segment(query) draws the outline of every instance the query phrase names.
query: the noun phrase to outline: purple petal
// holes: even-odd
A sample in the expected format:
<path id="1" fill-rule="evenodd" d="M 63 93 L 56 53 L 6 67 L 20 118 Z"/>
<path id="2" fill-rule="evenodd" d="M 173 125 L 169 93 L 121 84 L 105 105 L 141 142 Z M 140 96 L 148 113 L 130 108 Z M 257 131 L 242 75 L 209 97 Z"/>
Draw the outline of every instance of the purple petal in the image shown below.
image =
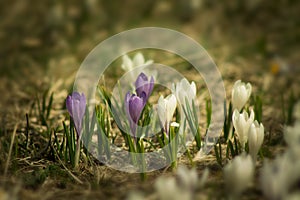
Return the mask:
<path id="1" fill-rule="evenodd" d="M 151 94 L 154 86 L 154 77 L 153 79 L 152 75 L 149 83 L 148 78 L 144 73 L 141 73 L 138 77 L 135 83 L 136 88 L 136 92 L 137 96 L 142 97 L 142 94 L 145 93 L 146 95 L 145 99 L 143 100 L 146 102 Z"/>
<path id="2" fill-rule="evenodd" d="M 139 97 L 143 100 L 144 107 L 145 106 L 148 98 L 147 97 L 146 93 L 144 92 L 143 91 Z"/>
<path id="3" fill-rule="evenodd" d="M 81 99 L 81 97 L 80 93 L 76 92 L 73 92 L 72 95 L 73 100 L 74 99 L 79 99 L 77 100 Z M 83 94 L 83 96 L 84 96 L 84 95 Z"/>
<path id="4" fill-rule="evenodd" d="M 131 118 L 134 123 L 137 123 L 140 117 L 142 111 L 144 107 L 144 102 L 143 98 L 141 98 L 137 96 L 133 95 L 130 100 L 129 103 L 129 110 Z"/>
<path id="5" fill-rule="evenodd" d="M 151 94 L 153 90 L 154 84 L 154 79 L 152 75 L 151 77 L 149 86 L 148 95 L 148 99 Z"/>
<path id="6" fill-rule="evenodd" d="M 66 100 L 66 107 L 71 117 L 73 116 L 72 107 L 72 96 L 69 95 Z"/>
<path id="7" fill-rule="evenodd" d="M 125 96 L 125 102 L 124 100 L 125 107 L 125 111 L 128 118 L 132 118 L 130 116 L 129 107 L 129 103 L 131 95 L 129 91 L 128 91 Z"/>
<path id="8" fill-rule="evenodd" d="M 80 134 L 82 126 L 82 121 L 85 113 L 86 107 L 86 99 L 84 94 L 82 92 L 81 96 L 78 92 L 73 92 L 72 95 L 69 95 L 66 100 L 66 106 L 68 111 L 74 122 L 75 127 L 78 134 Z"/>
<path id="9" fill-rule="evenodd" d="M 146 89 L 147 90 L 148 81 L 148 77 L 143 73 L 141 73 L 138 77 L 135 83 L 136 88 L 136 92 L 138 96 L 140 96 L 142 92 L 146 92 L 147 95 Z"/>

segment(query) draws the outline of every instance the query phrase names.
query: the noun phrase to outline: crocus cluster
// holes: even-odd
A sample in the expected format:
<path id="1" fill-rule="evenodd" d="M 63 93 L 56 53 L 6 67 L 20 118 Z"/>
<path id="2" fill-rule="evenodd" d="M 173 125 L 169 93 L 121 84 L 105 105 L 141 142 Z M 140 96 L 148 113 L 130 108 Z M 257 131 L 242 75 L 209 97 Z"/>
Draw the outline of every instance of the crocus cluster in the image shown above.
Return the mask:
<path id="1" fill-rule="evenodd" d="M 249 152 L 253 160 L 254 164 L 256 163 L 257 154 L 263 142 L 264 136 L 264 127 L 262 123 L 259 123 L 255 120 L 254 122 L 254 113 L 252 109 L 250 111 L 250 115 L 244 110 L 242 110 L 249 98 L 250 97 L 252 88 L 250 83 L 245 84 L 239 80 L 235 82 L 232 92 L 232 102 L 234 110 L 232 117 L 232 122 L 235 129 L 237 135 L 241 144 L 242 150 L 243 152 L 245 149 L 245 145 L 248 140 L 249 148 Z M 242 111 L 242 113 L 239 112 Z"/>
<path id="2" fill-rule="evenodd" d="M 130 93 L 132 92 L 128 91 L 125 97 L 125 108 L 126 114 L 130 124 L 130 128 L 132 133 L 135 138 L 136 134 L 136 131 L 139 118 L 140 120 L 141 114 L 151 94 L 154 86 L 154 79 L 152 76 L 150 79 L 143 73 L 141 73 L 138 77 L 135 83 L 136 91 L 135 89 L 136 94 L 132 94 Z"/>
<path id="3" fill-rule="evenodd" d="M 183 110 L 185 114 L 181 116 L 181 121 L 183 124 L 186 119 L 194 135 L 198 134 L 197 133 L 198 122 L 197 117 L 193 115 L 197 112 L 188 113 L 189 110 L 197 109 L 192 105 L 195 105 L 196 97 L 196 84 L 193 82 L 189 83 L 189 81 L 185 78 L 183 78 L 180 82 L 176 82 L 178 83 L 172 85 L 172 92 L 176 97 L 178 103 Z M 179 127 L 181 128 L 180 132 L 181 134 L 184 130 L 183 131 L 184 126 Z"/>
<path id="4" fill-rule="evenodd" d="M 79 139 L 81 137 L 82 125 L 82 123 L 86 108 L 86 98 L 84 94 L 83 93 L 81 94 L 77 92 L 73 92 L 72 94 L 67 97 L 66 102 L 66 107 L 70 115 L 74 122 L 74 125 Z"/>

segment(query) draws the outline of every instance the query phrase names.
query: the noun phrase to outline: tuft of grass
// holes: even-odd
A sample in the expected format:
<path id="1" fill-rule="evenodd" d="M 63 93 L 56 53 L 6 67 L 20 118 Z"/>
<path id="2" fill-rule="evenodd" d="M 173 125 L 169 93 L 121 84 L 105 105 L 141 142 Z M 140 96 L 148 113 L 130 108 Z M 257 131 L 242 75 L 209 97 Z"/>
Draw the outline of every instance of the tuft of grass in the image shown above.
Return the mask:
<path id="1" fill-rule="evenodd" d="M 39 118 L 41 122 L 41 124 L 49 128 L 48 119 L 49 121 L 50 113 L 52 108 L 53 98 L 54 93 L 52 92 L 49 97 L 48 99 L 48 93 L 49 93 L 47 89 L 43 94 L 42 96 L 42 100 L 40 102 L 40 99 L 37 94 L 36 98 L 36 102 L 38 107 Z"/>
<path id="2" fill-rule="evenodd" d="M 294 112 L 294 108 L 297 102 L 297 100 L 294 94 L 293 90 L 291 90 L 288 100 L 287 104 L 288 103 L 286 110 L 287 108 L 287 115 L 285 123 L 288 125 L 291 125 L 293 123 L 294 119 L 293 120 Z"/>
<path id="3" fill-rule="evenodd" d="M 254 107 L 255 119 L 256 120 L 260 123 L 262 122 L 263 112 L 263 102 L 262 98 L 258 95 L 257 95 L 253 97 L 253 103 Z"/>

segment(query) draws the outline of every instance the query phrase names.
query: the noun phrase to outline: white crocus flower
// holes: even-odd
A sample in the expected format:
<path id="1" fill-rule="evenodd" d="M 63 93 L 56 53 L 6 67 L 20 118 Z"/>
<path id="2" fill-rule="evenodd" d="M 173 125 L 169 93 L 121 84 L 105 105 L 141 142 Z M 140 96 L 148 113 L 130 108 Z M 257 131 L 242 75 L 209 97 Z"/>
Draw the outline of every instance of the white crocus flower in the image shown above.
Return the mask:
<path id="1" fill-rule="evenodd" d="M 233 125 L 238 136 L 240 142 L 242 146 L 242 150 L 244 151 L 244 148 L 248 138 L 249 129 L 254 120 L 254 113 L 252 109 L 250 112 L 250 118 L 246 111 L 243 111 L 243 113 L 239 113 L 239 112 L 236 108 L 233 113 L 232 118 Z"/>
<path id="2" fill-rule="evenodd" d="M 300 121 L 299 120 L 295 122 L 294 126 L 286 126 L 284 129 L 284 138 L 286 142 L 288 145 L 289 149 L 289 153 L 291 157 L 295 160 L 300 160 L 300 125 Z M 298 162 L 300 165 L 300 161 Z"/>
<path id="3" fill-rule="evenodd" d="M 291 147 L 299 146 L 300 148 L 300 121 L 296 121 L 294 126 L 286 126 L 284 130 L 284 138 L 287 144 Z"/>
<path id="4" fill-rule="evenodd" d="M 144 57 L 142 53 L 138 52 L 137 55 L 136 53 L 133 59 L 129 59 L 131 58 L 127 55 L 124 55 L 122 58 L 123 63 L 122 64 L 121 66 L 123 70 L 127 71 L 131 71 L 132 70 L 136 67 L 138 67 L 144 65 L 148 65 L 153 63 L 153 60 L 151 60 L 145 61 Z"/>
<path id="5" fill-rule="evenodd" d="M 180 182 L 183 188 L 183 189 L 188 190 L 192 191 L 191 192 L 195 190 L 198 183 L 198 176 L 197 172 L 195 168 L 189 169 L 185 166 L 184 165 L 180 165 L 177 170 L 177 172 L 176 172 Z"/>
<path id="6" fill-rule="evenodd" d="M 273 161 L 272 162 L 268 161 L 265 161 L 261 170 L 260 181 L 261 181 L 261 185 L 264 195 L 269 199 L 286 199 L 285 197 L 287 196 L 288 192 L 299 176 L 297 176 L 295 172 L 299 172 L 299 168 L 296 169 L 294 165 L 294 161 L 291 160 L 288 154 L 283 154 L 282 156 L 278 157 Z"/>
<path id="7" fill-rule="evenodd" d="M 175 86 L 173 83 L 172 89 L 172 93 L 175 94 L 176 97 L 179 103 L 185 107 L 186 103 L 185 100 L 187 99 L 191 109 L 192 107 L 192 101 L 195 100 L 196 96 L 196 86 L 194 82 L 189 83 L 187 79 L 183 78 L 180 82 L 177 82 Z"/>
<path id="8" fill-rule="evenodd" d="M 152 74 L 150 75 L 155 77 L 157 72 L 155 71 L 149 71 L 149 73 L 145 73 L 147 72 L 143 69 L 145 68 L 139 69 L 137 69 L 138 67 L 143 66 L 149 65 L 153 63 L 153 60 L 151 60 L 145 61 L 144 57 L 142 53 L 139 52 L 135 54 L 135 55 L 132 60 L 128 55 L 124 55 L 122 58 L 122 63 L 121 67 L 124 71 L 129 72 L 130 76 L 130 80 L 127 81 L 132 82 L 134 82 L 138 76 L 142 71 L 147 75 Z"/>
<path id="9" fill-rule="evenodd" d="M 175 95 L 171 94 L 164 98 L 161 95 L 158 101 L 158 106 L 157 108 L 158 116 L 160 120 L 161 124 L 168 135 L 169 131 L 169 125 L 171 121 L 177 105 L 177 103 Z"/>
<path id="10" fill-rule="evenodd" d="M 188 200 L 192 200 L 192 196 L 193 194 L 188 190 L 182 189 L 184 188 L 179 187 L 176 181 L 175 177 L 159 177 L 155 182 L 155 188 L 157 192 L 158 196 L 158 199 L 163 200 L 170 200 L 168 199 L 177 200 L 181 200 L 183 199 Z"/>
<path id="11" fill-rule="evenodd" d="M 190 200 L 195 199 L 195 195 L 196 189 L 203 187 L 207 180 L 209 172 L 208 169 L 205 169 L 199 181 L 198 174 L 195 168 L 189 170 L 186 166 L 180 165 L 177 170 L 176 175 L 177 173 L 178 180 L 174 177 L 159 177 L 155 182 L 155 188 L 158 195 L 158 199 L 163 200 L 170 200 L 168 199 L 177 200 Z"/>
<path id="12" fill-rule="evenodd" d="M 264 127 L 262 123 L 259 124 L 255 119 L 254 123 L 252 123 L 249 129 L 249 136 L 248 134 L 249 140 L 249 152 L 253 160 L 254 164 L 256 163 L 257 154 L 263 142 L 264 136 Z"/>
<path id="13" fill-rule="evenodd" d="M 227 164 L 224 168 L 224 173 L 225 183 L 229 192 L 231 192 L 229 194 L 233 199 L 238 197 L 251 183 L 253 179 L 254 171 L 254 167 L 252 162 L 252 158 L 248 155 L 247 156 L 243 154 L 235 157 L 232 162 Z"/>
<path id="14" fill-rule="evenodd" d="M 233 109 L 237 109 L 239 111 L 242 109 L 248 100 L 251 94 L 252 88 L 251 84 L 249 83 L 246 84 L 240 80 L 236 81 L 233 87 L 232 92 L 232 103 Z"/>

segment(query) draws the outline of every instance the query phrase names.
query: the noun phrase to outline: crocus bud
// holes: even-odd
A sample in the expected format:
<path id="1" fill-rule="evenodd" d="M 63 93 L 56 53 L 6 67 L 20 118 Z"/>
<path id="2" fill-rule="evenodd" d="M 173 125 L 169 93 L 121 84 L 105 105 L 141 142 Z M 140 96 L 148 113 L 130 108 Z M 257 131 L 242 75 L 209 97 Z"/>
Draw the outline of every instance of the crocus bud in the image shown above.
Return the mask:
<path id="1" fill-rule="evenodd" d="M 66 107 L 68 111 L 74 122 L 74 125 L 77 133 L 80 138 L 81 135 L 82 125 L 82 121 L 85 113 L 86 105 L 86 98 L 84 94 L 82 92 L 81 96 L 78 92 L 74 92 L 66 98 Z"/>
<path id="2" fill-rule="evenodd" d="M 233 198 L 237 198 L 249 185 L 252 181 L 254 173 L 254 166 L 253 166 L 251 157 L 248 154 L 247 156 L 243 154 L 242 155 L 236 156 L 231 163 L 228 163 L 224 168 L 224 173 L 225 183 L 230 196 Z"/>
<path id="3" fill-rule="evenodd" d="M 246 111 L 242 111 L 244 112 L 240 114 L 238 110 L 236 108 L 233 113 L 232 118 L 233 125 L 237 134 L 242 147 L 243 152 L 244 151 L 245 145 L 248 139 L 248 134 L 250 126 L 253 123 L 254 119 L 254 114 L 253 110 L 251 110 L 250 117 Z"/>
<path id="4" fill-rule="evenodd" d="M 196 96 L 196 86 L 194 82 L 189 83 L 187 79 L 183 78 L 180 82 L 176 83 L 176 85 L 173 84 L 172 91 L 172 93 L 176 96 L 177 100 L 181 105 L 185 107 L 186 103 L 185 100 L 187 99 L 190 106 L 191 108 L 192 104 L 192 101 L 195 100 Z"/>
<path id="5" fill-rule="evenodd" d="M 150 81 L 149 81 L 147 76 L 143 73 L 140 73 L 140 74 L 137 79 L 135 83 L 136 91 L 137 96 L 141 97 L 144 96 L 143 100 L 145 105 L 147 101 L 152 92 L 154 85 L 154 79 L 155 78 L 151 77 Z"/>
<path id="6" fill-rule="evenodd" d="M 125 97 L 125 108 L 126 114 L 130 124 L 131 131 L 133 134 L 135 136 L 137 125 L 139 119 L 143 109 L 145 105 L 144 103 L 145 93 L 142 94 L 141 97 L 138 96 L 134 94 L 131 95 L 130 92 L 128 92 Z"/>
<path id="7" fill-rule="evenodd" d="M 177 103 L 175 95 L 171 94 L 164 98 L 161 95 L 158 101 L 158 106 L 157 108 L 158 116 L 160 120 L 162 126 L 168 135 L 169 131 L 169 124 L 171 121 L 177 105 Z"/>
<path id="8" fill-rule="evenodd" d="M 248 100 L 251 94 L 252 88 L 251 84 L 249 83 L 246 84 L 240 80 L 236 81 L 233 87 L 232 92 L 232 103 L 233 109 L 237 109 L 239 111 L 242 109 Z"/>
<path id="9" fill-rule="evenodd" d="M 262 123 L 259 124 L 255 119 L 254 123 L 252 123 L 249 129 L 249 136 L 248 134 L 249 140 L 249 152 L 253 160 L 253 161 L 255 165 L 256 161 L 257 154 L 263 142 L 264 136 L 264 127 Z"/>

